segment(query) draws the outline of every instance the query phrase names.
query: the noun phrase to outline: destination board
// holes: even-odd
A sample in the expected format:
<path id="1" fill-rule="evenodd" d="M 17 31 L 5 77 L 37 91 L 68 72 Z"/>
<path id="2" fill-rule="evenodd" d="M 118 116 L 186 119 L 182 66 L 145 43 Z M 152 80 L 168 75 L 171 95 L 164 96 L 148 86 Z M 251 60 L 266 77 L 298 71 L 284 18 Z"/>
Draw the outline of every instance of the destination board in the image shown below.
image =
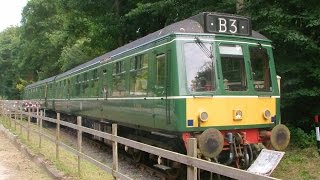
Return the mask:
<path id="1" fill-rule="evenodd" d="M 211 14 L 207 13 L 205 17 L 205 23 L 206 31 L 209 33 L 221 33 L 228 34 L 241 35 L 250 36 L 251 34 L 251 26 L 250 19 L 244 17 L 238 16 L 232 16 L 221 14 Z"/>

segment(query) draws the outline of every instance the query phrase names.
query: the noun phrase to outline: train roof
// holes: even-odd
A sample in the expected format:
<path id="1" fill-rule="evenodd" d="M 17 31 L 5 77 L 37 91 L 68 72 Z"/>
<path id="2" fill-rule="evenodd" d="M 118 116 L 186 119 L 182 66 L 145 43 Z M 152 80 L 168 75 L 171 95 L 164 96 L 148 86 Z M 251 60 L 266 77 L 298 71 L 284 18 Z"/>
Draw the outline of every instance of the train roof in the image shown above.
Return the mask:
<path id="1" fill-rule="evenodd" d="M 64 77 L 75 73 L 86 68 L 94 67 L 100 64 L 100 62 L 105 62 L 109 61 L 114 57 L 128 51 L 139 47 L 150 42 L 155 41 L 172 34 L 187 33 L 206 33 L 211 34 L 208 32 L 208 28 L 205 21 L 209 21 L 205 17 L 209 15 L 214 15 L 218 13 L 209 13 L 205 12 L 181 21 L 172 24 L 165 27 L 164 28 L 150 34 L 127 44 L 109 52 L 93 59 L 87 62 L 56 76 L 51 77 L 37 82 L 29 85 L 28 84 L 27 88 L 37 86 L 41 84 L 50 82 L 56 79 L 60 79 Z M 254 38 L 265 40 L 269 40 L 266 37 L 259 33 L 251 30 L 251 24 L 249 23 L 250 32 L 247 36 Z M 243 18 L 244 17 L 233 15 L 227 15 L 229 17 L 237 18 L 239 17 Z M 217 15 L 226 16 L 225 14 L 219 14 Z M 211 33 L 212 34 L 219 34 L 217 33 Z M 240 33 L 235 35 L 241 35 Z"/>

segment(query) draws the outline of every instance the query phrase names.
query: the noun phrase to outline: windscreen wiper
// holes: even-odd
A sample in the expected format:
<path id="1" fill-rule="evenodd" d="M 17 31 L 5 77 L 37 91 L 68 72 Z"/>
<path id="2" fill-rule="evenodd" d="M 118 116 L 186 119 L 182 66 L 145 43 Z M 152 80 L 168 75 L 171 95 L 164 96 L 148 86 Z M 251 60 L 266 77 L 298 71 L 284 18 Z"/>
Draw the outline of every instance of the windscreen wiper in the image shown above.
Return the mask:
<path id="1" fill-rule="evenodd" d="M 211 47 L 210 50 L 206 47 L 204 43 L 197 37 L 195 37 L 195 42 L 204 53 L 207 57 L 212 59 L 213 58 L 212 49 Z"/>

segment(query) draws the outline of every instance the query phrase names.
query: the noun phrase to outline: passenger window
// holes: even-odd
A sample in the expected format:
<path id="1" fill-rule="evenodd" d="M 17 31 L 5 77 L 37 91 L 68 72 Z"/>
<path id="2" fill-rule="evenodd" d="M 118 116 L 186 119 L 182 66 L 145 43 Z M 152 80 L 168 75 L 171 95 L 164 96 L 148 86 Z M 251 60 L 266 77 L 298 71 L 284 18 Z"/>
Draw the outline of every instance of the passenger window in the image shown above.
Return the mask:
<path id="1" fill-rule="evenodd" d="M 98 73 L 97 69 L 94 69 L 93 72 L 93 79 L 97 79 L 98 77 Z"/>
<path id="2" fill-rule="evenodd" d="M 87 72 L 85 72 L 84 75 L 84 81 L 86 82 L 88 80 L 87 76 Z"/>
<path id="3" fill-rule="evenodd" d="M 112 91 L 112 95 L 115 96 L 123 96 L 125 93 L 126 88 L 125 85 L 125 74 L 124 61 L 122 61 L 114 63 L 113 68 L 113 78 Z"/>
<path id="4" fill-rule="evenodd" d="M 133 95 L 146 95 L 147 93 L 148 72 L 148 55 L 140 55 L 138 56 L 137 56 L 133 59 L 131 59 L 130 76 L 130 94 Z"/>

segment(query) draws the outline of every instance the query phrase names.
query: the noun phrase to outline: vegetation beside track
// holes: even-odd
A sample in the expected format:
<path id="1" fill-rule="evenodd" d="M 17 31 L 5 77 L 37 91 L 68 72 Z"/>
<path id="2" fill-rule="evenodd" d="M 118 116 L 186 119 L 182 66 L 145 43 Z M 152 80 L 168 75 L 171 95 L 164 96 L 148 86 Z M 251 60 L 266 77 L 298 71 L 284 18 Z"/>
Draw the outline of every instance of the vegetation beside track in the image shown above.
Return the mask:
<path id="1" fill-rule="evenodd" d="M 320 169 L 319 171 L 320 163 L 320 157 L 317 151 L 316 146 L 312 146 L 307 148 L 302 148 L 295 146 L 297 145 L 292 145 L 284 152 L 286 152 L 283 159 L 282 159 L 280 163 L 273 173 L 272 176 L 278 178 L 286 180 L 286 179 L 295 180 L 304 180 L 319 179 L 319 175 Z"/>
<path id="2" fill-rule="evenodd" d="M 291 134 L 291 141 L 289 147 L 285 151 L 284 157 L 272 175 L 274 177 L 282 179 L 298 180 L 302 179 L 304 180 L 315 179 L 319 179 L 320 169 L 319 170 L 320 164 L 320 156 L 318 153 L 316 145 L 316 138 L 315 131 L 311 131 L 309 134 L 305 133 L 302 129 L 289 126 Z"/>
<path id="3" fill-rule="evenodd" d="M 37 155 L 42 156 L 53 164 L 58 170 L 62 172 L 71 179 L 100 179 L 109 180 L 113 179 L 112 176 L 94 165 L 84 160 L 81 160 L 81 174 L 79 177 L 78 170 L 78 162 L 77 156 L 65 150 L 61 146 L 59 149 L 59 156 L 60 156 L 59 160 L 56 159 L 56 155 L 55 151 L 56 147 L 53 143 L 49 141 L 42 137 L 42 145 L 39 149 L 39 135 L 34 133 L 30 133 L 30 141 L 27 140 L 27 132 L 24 128 L 21 135 L 20 131 L 20 127 L 21 126 L 17 125 L 15 130 L 13 122 L 10 124 L 7 118 L 0 117 L 0 123 L 2 124 L 14 134 L 18 137 L 23 144 L 27 145 L 30 150 Z M 52 134 L 52 132 L 47 130 L 43 127 L 43 131 L 47 131 L 47 134 Z M 31 124 L 31 128 L 35 129 L 37 125 Z M 23 121 L 24 126 L 27 126 L 27 122 Z"/>

